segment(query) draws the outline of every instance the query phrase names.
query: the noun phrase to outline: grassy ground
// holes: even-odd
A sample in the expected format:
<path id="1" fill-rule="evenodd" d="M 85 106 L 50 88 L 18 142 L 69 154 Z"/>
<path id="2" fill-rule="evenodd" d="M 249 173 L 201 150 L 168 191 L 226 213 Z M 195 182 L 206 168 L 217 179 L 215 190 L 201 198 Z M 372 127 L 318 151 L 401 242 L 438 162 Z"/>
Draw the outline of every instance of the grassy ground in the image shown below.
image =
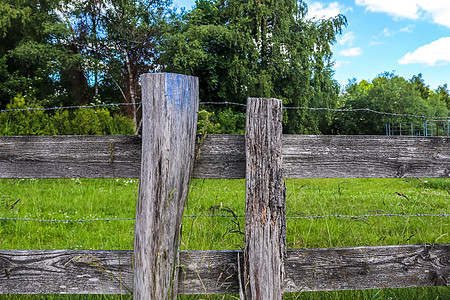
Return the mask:
<path id="1" fill-rule="evenodd" d="M 356 215 L 388 213 L 409 214 L 441 214 L 450 212 L 450 181 L 442 179 L 324 179 L 320 180 L 287 180 L 287 217 L 297 217 L 335 214 L 346 215 Z M 138 186 L 137 180 L 123 179 L 72 179 L 64 180 L 36 179 L 32 180 L 0 180 L 0 217 L 9 217 L 71 220 L 105 218 L 134 218 Z M 289 248 L 300 248 L 431 243 L 450 243 L 450 217 L 389 217 L 345 218 L 328 217 L 313 219 L 287 219 L 287 242 Z M 182 249 L 194 250 L 215 249 L 243 249 L 244 214 L 245 184 L 243 180 L 193 180 L 183 222 Z M 0 249 L 113 249 L 132 250 L 134 221 L 85 222 L 49 223 L 0 220 Z M 285 299 L 450 299 L 450 288 L 414 288 L 381 290 L 301 293 L 287 294 Z M 0 295 L 0 299 L 131 299 L 127 296 L 34 296 Z M 179 296 L 183 299 L 236 299 L 234 295 L 212 296 L 192 296 Z M 204 217 L 213 214 L 228 215 L 233 217 Z"/>

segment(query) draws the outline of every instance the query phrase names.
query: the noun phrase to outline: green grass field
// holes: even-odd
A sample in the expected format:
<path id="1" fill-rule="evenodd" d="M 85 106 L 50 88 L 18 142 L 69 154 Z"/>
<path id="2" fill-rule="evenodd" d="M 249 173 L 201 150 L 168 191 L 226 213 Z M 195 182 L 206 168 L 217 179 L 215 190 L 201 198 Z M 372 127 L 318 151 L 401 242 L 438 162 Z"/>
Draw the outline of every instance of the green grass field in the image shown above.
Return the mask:
<path id="1" fill-rule="evenodd" d="M 387 213 L 406 214 L 441 214 L 450 212 L 450 180 L 440 179 L 313 179 L 307 180 L 286 180 L 287 190 L 287 243 L 289 248 L 303 248 L 432 243 L 450 243 L 450 217 L 390 217 L 290 219 L 294 217 L 328 215 L 358 215 Z M 106 218 L 134 218 L 139 181 L 130 179 L 12 179 L 0 181 L 0 217 L 19 218 L 72 220 Z M 243 249 L 244 214 L 245 180 L 192 180 L 189 197 L 186 205 L 181 246 L 181 250 L 230 249 Z M 88 249 L 131 250 L 133 246 L 134 221 L 86 222 L 44 222 L 0 220 L 0 249 Z M 286 295 L 285 299 L 450 299 L 450 288 L 420 288 L 354 291 L 295 293 Z M 0 299 L 131 299 L 130 296 L 64 295 L 0 295 Z M 179 299 L 238 299 L 232 295 L 209 296 L 185 295 Z M 236 217 L 205 217 L 217 214 L 236 215 Z"/>

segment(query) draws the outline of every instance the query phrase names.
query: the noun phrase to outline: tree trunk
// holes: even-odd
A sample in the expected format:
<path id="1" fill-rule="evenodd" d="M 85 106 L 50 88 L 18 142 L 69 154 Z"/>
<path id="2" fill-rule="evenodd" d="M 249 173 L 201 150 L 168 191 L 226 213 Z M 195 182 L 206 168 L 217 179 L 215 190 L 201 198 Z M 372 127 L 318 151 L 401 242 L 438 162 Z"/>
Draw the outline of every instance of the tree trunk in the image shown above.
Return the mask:
<path id="1" fill-rule="evenodd" d="M 127 102 L 131 104 L 127 108 L 128 114 L 133 120 L 134 128 L 136 132 L 138 126 L 137 113 L 136 103 L 137 93 L 137 74 L 135 74 L 136 66 L 135 68 L 134 63 L 130 58 L 127 49 L 124 49 L 124 51 L 126 62 L 126 81 L 127 93 L 128 97 Z"/>

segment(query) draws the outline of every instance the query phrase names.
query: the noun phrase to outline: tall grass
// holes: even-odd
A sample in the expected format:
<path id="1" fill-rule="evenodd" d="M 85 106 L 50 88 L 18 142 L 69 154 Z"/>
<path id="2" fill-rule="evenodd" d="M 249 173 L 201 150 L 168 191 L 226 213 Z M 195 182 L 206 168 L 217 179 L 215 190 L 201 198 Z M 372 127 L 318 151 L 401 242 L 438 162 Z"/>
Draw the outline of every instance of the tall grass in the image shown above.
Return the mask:
<path id="1" fill-rule="evenodd" d="M 441 214 L 450 212 L 450 181 L 442 179 L 307 179 L 301 180 L 286 180 L 287 190 L 287 217 L 330 215 L 358 215 L 384 213 L 411 214 Z M 12 179 L 0 181 L 0 217 L 72 220 L 106 218 L 134 218 L 138 186 L 138 181 L 131 179 Z M 450 217 L 391 217 L 347 218 L 326 217 L 311 219 L 287 219 L 287 248 L 302 248 L 433 243 L 450 243 Z M 245 180 L 192 180 L 186 205 L 181 245 L 181 250 L 231 249 L 242 249 L 244 245 L 244 230 Z M 134 221 L 88 222 L 33 222 L 0 220 L 0 249 L 117 249 L 128 250 L 133 249 Z M 450 299 L 450 288 L 419 288 L 354 291 L 310 292 L 286 294 L 286 299 Z M 131 299 L 128 295 L 0 295 L 0 299 Z M 179 299 L 237 299 L 235 295 L 181 295 Z M 231 217 L 207 217 L 210 215 L 227 215 Z"/>

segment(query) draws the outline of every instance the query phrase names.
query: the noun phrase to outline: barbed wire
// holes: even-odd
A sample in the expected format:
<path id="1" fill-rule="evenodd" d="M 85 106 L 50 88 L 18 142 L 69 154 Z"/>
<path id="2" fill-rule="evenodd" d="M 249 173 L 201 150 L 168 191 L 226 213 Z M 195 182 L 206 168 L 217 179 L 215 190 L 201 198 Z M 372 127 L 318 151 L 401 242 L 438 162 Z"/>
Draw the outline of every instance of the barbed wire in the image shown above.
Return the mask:
<path id="1" fill-rule="evenodd" d="M 349 109 L 340 109 L 322 108 L 300 107 L 283 107 L 283 109 L 293 109 L 316 110 L 323 110 L 337 112 L 354 112 L 365 111 L 377 114 L 393 116 L 404 117 L 409 117 L 427 119 L 441 119 L 450 120 L 450 117 L 439 117 L 429 116 L 419 115 L 407 114 L 393 113 L 377 111 L 372 109 L 367 108 Z"/>
<path id="2" fill-rule="evenodd" d="M 233 105 L 246 107 L 247 105 L 245 104 L 233 102 L 229 102 L 225 101 L 226 102 L 200 102 L 200 105 Z"/>
<path id="3" fill-rule="evenodd" d="M 450 120 L 450 116 L 444 116 L 440 117 L 420 115 L 409 114 L 397 113 L 384 112 L 375 110 L 368 108 L 361 108 L 349 109 L 337 108 L 337 109 L 321 107 L 306 107 L 302 106 L 294 107 L 283 106 L 282 110 L 296 110 L 294 109 L 301 110 L 321 111 L 342 112 L 359 112 L 364 111 L 373 113 L 377 114 L 393 116 L 404 117 L 409 117 L 427 119 L 435 119 Z M 212 105 L 235 105 L 242 106 L 246 107 L 246 104 L 244 104 L 233 102 L 204 102 L 199 104 Z"/>
<path id="4" fill-rule="evenodd" d="M 340 218 L 359 219 L 375 217 L 401 217 L 405 218 L 422 217 L 450 217 L 450 214 L 406 214 L 386 213 L 384 214 L 375 214 L 353 215 L 330 214 L 326 215 L 300 216 L 286 217 L 286 219 L 306 219 L 335 218 Z M 62 223 L 75 222 L 92 222 L 103 221 L 107 222 L 116 221 L 135 221 L 135 218 L 114 218 L 92 219 L 66 219 L 68 220 L 60 219 L 44 219 L 22 218 L 14 218 L 0 217 L 0 220 L 17 221 L 40 222 L 45 222 L 54 223 L 58 222 Z M 186 215 L 182 217 L 187 218 L 212 217 L 233 218 L 245 218 L 245 215 L 202 215 Z"/>
<path id="5" fill-rule="evenodd" d="M 69 106 L 56 107 L 44 108 L 36 108 L 32 107 L 28 108 L 24 108 L 10 109 L 0 110 L 0 113 L 7 112 L 28 111 L 46 111 L 64 109 L 69 109 L 86 108 L 107 107 L 122 106 L 141 105 L 142 103 L 143 102 L 139 102 L 137 103 L 118 103 L 98 104 L 85 105 Z"/>
<path id="6" fill-rule="evenodd" d="M 375 214 L 353 215 L 348 215 L 334 214 L 324 215 L 304 216 L 286 217 L 286 219 L 313 219 L 333 217 L 338 218 L 345 218 L 358 219 L 372 217 L 403 217 L 407 218 L 416 217 L 450 217 L 450 214 L 412 214 L 406 215 L 404 214 L 386 213 L 384 214 Z M 246 217 L 243 215 L 236 215 L 238 216 L 230 215 L 187 215 L 183 217 L 189 218 L 202 217 L 228 217 L 235 218 L 233 217 L 242 218 Z"/>
<path id="7" fill-rule="evenodd" d="M 54 222 L 54 223 L 58 222 L 62 223 L 75 222 L 89 222 L 104 221 L 108 222 L 113 221 L 124 221 L 135 220 L 135 218 L 118 218 L 110 219 L 106 218 L 102 219 L 65 219 L 67 220 L 59 219 L 43 219 L 23 218 L 14 218 L 0 217 L 0 220 L 17 221 L 38 222 L 47 222 L 51 223 Z"/>
<path id="8" fill-rule="evenodd" d="M 375 110 L 368 108 L 364 108 L 346 109 L 340 108 L 332 109 L 334 108 L 316 107 L 305 107 L 301 106 L 297 107 L 290 107 L 284 106 L 282 110 L 301 110 L 320 111 L 343 112 L 368 112 L 383 115 L 393 116 L 400 117 L 406 117 L 426 119 L 430 119 L 449 120 L 450 122 L 450 117 L 446 116 L 438 117 L 434 116 L 417 115 L 411 114 L 398 113 L 384 112 Z M 98 104 L 85 105 L 69 106 L 58 107 L 42 108 L 28 108 L 8 109 L 0 110 L 0 113 L 8 112 L 27 111 L 46 111 L 64 109 L 90 108 L 103 107 L 126 106 L 133 106 L 142 105 L 142 102 L 138 102 L 136 103 L 120 103 Z M 248 105 L 240 103 L 226 101 L 224 102 L 200 102 L 200 105 L 233 105 L 246 107 Z"/>
<path id="9" fill-rule="evenodd" d="M 307 216 L 287 217 L 287 219 L 311 219 L 324 218 L 331 217 L 340 218 L 344 218 L 359 219 L 373 217 L 402 217 L 406 218 L 419 217 L 450 217 L 450 214 L 408 214 L 410 215 L 400 214 L 390 213 L 386 213 L 384 214 L 375 214 L 353 215 L 342 215 L 338 214 L 332 215 Z"/>

